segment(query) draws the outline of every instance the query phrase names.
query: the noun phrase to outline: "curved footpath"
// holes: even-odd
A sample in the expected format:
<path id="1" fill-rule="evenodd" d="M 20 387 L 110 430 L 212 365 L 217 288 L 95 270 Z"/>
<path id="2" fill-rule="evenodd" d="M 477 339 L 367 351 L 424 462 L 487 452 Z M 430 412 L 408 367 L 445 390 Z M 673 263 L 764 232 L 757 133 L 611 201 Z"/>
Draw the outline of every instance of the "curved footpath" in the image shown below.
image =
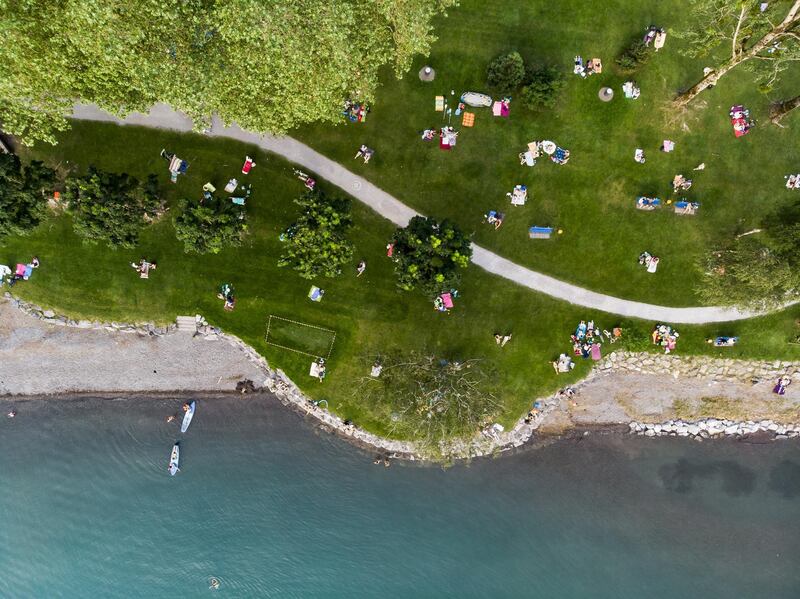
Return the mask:
<path id="1" fill-rule="evenodd" d="M 674 308 L 621 299 L 585 289 L 526 268 L 472 243 L 473 263 L 491 273 L 543 294 L 577 305 L 627 317 L 674 323 L 698 324 L 747 319 L 759 313 L 723 307 L 696 307 Z M 339 187 L 398 226 L 405 226 L 417 212 L 366 180 L 293 138 L 247 132 L 235 124 L 227 128 L 216 116 L 212 120 L 212 128 L 206 133 L 212 137 L 225 137 L 255 145 L 267 151 L 280 155 Z M 135 112 L 122 119 L 104 111 L 92 104 L 75 104 L 72 117 L 78 120 L 111 122 L 187 132 L 194 131 L 192 119 L 163 104 L 156 104 L 147 115 Z"/>

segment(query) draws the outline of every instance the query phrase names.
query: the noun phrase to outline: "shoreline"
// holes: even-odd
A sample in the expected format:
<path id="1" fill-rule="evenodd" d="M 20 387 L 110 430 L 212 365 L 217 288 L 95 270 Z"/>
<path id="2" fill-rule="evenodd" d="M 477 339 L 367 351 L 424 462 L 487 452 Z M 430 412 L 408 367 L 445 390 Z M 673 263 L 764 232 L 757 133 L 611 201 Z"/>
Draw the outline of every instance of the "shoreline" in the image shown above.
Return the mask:
<path id="1" fill-rule="evenodd" d="M 176 388 L 165 388 L 163 376 L 154 381 L 135 379 L 135 389 L 110 389 L 101 375 L 98 388 L 60 388 L 54 384 L 60 374 L 41 369 L 29 375 L 46 387 L 45 374 L 49 374 L 52 388 L 45 392 L 0 391 L 0 398 L 15 401 L 51 399 L 56 395 L 107 398 L 150 396 L 243 395 L 243 401 L 269 395 L 299 415 L 312 418 L 317 429 L 336 435 L 359 449 L 390 458 L 409 461 L 438 462 L 494 456 L 581 437 L 587 434 L 638 434 L 644 436 L 691 436 L 699 439 L 735 436 L 739 438 L 761 433 L 780 439 L 800 436 L 800 400 L 800 384 L 791 388 L 783 402 L 793 417 L 784 422 L 749 412 L 746 418 L 686 418 L 672 414 L 679 398 L 688 414 L 689 399 L 704 401 L 710 392 L 723 397 L 734 397 L 748 408 L 757 399 L 765 405 L 769 378 L 778 372 L 796 376 L 800 371 L 800 362 L 742 362 L 693 356 L 682 357 L 620 352 L 609 354 L 587 377 L 571 386 L 577 394 L 571 399 L 557 393 L 537 400 L 543 405 L 528 424 L 521 416 L 510 430 L 499 433 L 485 430 L 471 439 L 455 442 L 436 460 L 419 452 L 413 443 L 384 438 L 352 425 L 346 425 L 340 417 L 315 405 L 281 369 L 273 369 L 262 356 L 242 340 L 198 319 L 195 332 L 180 332 L 175 325 L 157 327 L 151 323 L 135 324 L 76 321 L 7 294 L 0 304 L 0 332 L 7 328 L 11 339 L 21 330 L 32 336 L 33 344 L 10 343 L 12 352 L 32 352 L 49 343 L 56 350 L 77 348 L 77 368 L 83 371 L 85 349 L 101 344 L 102 357 L 108 357 L 110 371 L 119 366 L 109 354 L 120 353 L 119 362 L 129 370 L 131 352 L 135 354 L 136 340 L 146 345 L 146 355 L 152 360 L 153 344 L 168 344 L 165 356 L 177 351 L 189 352 L 189 367 L 181 360 L 181 378 L 197 382 L 193 375 L 202 372 L 205 378 L 193 388 L 176 384 Z M 255 392 L 241 394 L 233 385 L 245 380 L 255 381 Z M 27 324 L 5 314 L 4 305 L 31 318 Z M 53 333 L 70 331 L 69 339 Z M 5 391 L 7 376 L 0 376 Z M 222 373 L 214 386 L 213 376 Z M 714 420 L 711 432 L 707 420 Z M 209 362 L 217 369 L 207 370 Z M 718 422 L 723 426 L 717 435 Z M 12 321 L 3 327 L 3 320 Z"/>

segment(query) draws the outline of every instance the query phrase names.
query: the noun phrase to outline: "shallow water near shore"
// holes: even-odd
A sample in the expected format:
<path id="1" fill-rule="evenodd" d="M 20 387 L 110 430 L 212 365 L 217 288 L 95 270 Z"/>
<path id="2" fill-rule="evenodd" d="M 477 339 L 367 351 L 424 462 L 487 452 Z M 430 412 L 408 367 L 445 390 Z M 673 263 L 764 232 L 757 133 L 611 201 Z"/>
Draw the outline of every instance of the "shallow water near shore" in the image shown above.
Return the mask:
<path id="1" fill-rule="evenodd" d="M 583 439 L 445 469 L 394 463 L 389 469 L 373 465 L 371 456 L 315 428 L 269 398 L 223 397 L 199 400 L 197 414 L 187 434 L 180 435 L 178 422 L 167 424 L 164 416 L 179 410 L 182 399 L 77 399 L 0 402 L 3 412 L 15 406 L 19 417 L 0 421 L 0 594 L 4 597 L 445 597 L 800 597 L 800 444 L 793 441 L 756 445 L 724 441 L 702 444 L 681 439 L 647 439 L 594 433 Z M 165 466 L 174 440 L 182 439 L 182 472 L 170 479 Z M 220 580 L 219 590 L 208 589 L 211 576 Z"/>

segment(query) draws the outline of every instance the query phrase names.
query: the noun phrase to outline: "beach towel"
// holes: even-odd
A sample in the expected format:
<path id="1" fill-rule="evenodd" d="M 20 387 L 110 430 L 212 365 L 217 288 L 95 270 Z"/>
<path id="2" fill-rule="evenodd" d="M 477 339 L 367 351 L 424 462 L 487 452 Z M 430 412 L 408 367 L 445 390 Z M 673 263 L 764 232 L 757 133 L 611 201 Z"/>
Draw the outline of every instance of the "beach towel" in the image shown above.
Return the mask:
<path id="1" fill-rule="evenodd" d="M 529 228 L 529 239 L 550 239 L 553 230 L 552 227 L 541 227 L 533 226 Z"/>
<path id="2" fill-rule="evenodd" d="M 533 154 L 531 151 L 527 151 L 523 153 L 523 155 L 524 159 L 527 166 L 534 166 L 535 164 L 535 159 Z"/>
<path id="3" fill-rule="evenodd" d="M 17 264 L 15 268 L 15 275 L 19 277 L 23 277 L 25 274 L 26 269 L 26 265 L 24 264 Z"/>
<path id="4" fill-rule="evenodd" d="M 440 143 L 439 145 L 440 149 L 445 150 L 450 150 L 451 148 L 450 144 L 448 143 L 448 139 L 446 136 L 442 136 L 441 138 L 440 136 Z"/>
<path id="5" fill-rule="evenodd" d="M 462 125 L 465 127 L 473 127 L 475 120 L 475 114 L 470 112 L 464 112 L 462 119 Z"/>
<path id="6" fill-rule="evenodd" d="M 602 64 L 601 59 L 597 58 L 592 58 L 589 62 L 589 66 L 592 72 L 599 74 L 602 73 Z"/>
<path id="7" fill-rule="evenodd" d="M 169 170 L 172 172 L 177 173 L 180 169 L 183 161 L 179 158 L 174 156 L 170 159 Z"/>
<path id="8" fill-rule="evenodd" d="M 502 109 L 503 103 L 499 101 L 495 101 L 492 107 L 492 111 L 494 116 L 501 116 L 502 114 Z"/>
<path id="9" fill-rule="evenodd" d="M 667 34 L 665 30 L 661 30 L 656 33 L 654 40 L 654 50 L 657 51 L 664 46 Z"/>
<path id="10" fill-rule="evenodd" d="M 29 264 L 26 264 L 24 272 L 23 277 L 25 280 L 29 279 L 32 274 L 33 270 L 33 265 Z"/>
<path id="11" fill-rule="evenodd" d="M 592 360 L 597 361 L 601 360 L 601 346 L 598 344 L 593 344 L 591 350 L 591 356 Z"/>
<path id="12" fill-rule="evenodd" d="M 674 150 L 675 144 L 673 141 L 669 140 L 664 140 L 662 145 L 662 149 L 663 151 L 668 153 Z"/>
<path id="13" fill-rule="evenodd" d="M 435 111 L 439 112 L 443 112 L 444 110 L 444 106 L 445 100 L 444 96 L 436 96 L 435 99 Z"/>
<path id="14" fill-rule="evenodd" d="M 657 269 L 659 261 L 659 258 L 655 257 L 651 257 L 647 264 L 647 272 L 650 273 L 655 273 Z"/>
<path id="15" fill-rule="evenodd" d="M 453 302 L 451 293 L 444 293 L 440 295 L 441 299 L 445 308 L 448 309 L 453 308 L 454 304 Z"/>
<path id="16" fill-rule="evenodd" d="M 308 294 L 310 300 L 316 302 L 320 302 L 324 293 L 325 292 L 316 286 L 312 286 Z"/>

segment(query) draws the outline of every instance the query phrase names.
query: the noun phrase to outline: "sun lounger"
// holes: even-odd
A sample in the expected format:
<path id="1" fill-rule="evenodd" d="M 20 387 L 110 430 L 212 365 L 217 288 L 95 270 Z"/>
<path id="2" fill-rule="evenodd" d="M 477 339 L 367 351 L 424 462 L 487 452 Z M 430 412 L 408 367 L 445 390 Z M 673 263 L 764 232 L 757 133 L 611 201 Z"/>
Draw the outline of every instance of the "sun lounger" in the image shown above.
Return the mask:
<path id="1" fill-rule="evenodd" d="M 529 239 L 550 239 L 553 231 L 553 227 L 543 227 L 533 226 L 529 228 Z"/>
<path id="2" fill-rule="evenodd" d="M 470 112 L 464 112 L 462 119 L 462 125 L 465 127 L 473 127 L 475 120 L 475 114 Z"/>
<path id="3" fill-rule="evenodd" d="M 435 99 L 435 111 L 439 112 L 443 112 L 444 110 L 444 106 L 445 100 L 444 96 L 436 96 Z"/>

